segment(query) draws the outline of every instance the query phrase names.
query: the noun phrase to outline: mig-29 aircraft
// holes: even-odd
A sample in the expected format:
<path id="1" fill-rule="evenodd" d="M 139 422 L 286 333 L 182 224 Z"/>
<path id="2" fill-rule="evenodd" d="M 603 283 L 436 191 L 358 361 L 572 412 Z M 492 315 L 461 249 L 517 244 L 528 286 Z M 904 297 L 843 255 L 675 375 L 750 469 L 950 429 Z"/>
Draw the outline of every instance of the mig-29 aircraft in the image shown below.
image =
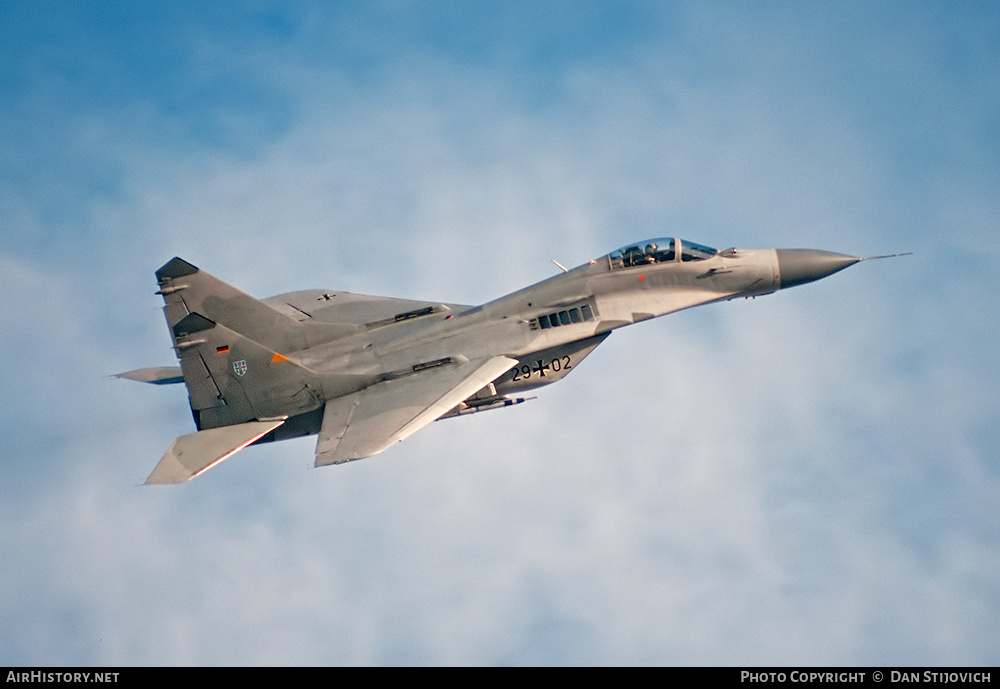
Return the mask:
<path id="1" fill-rule="evenodd" d="M 117 376 L 155 384 L 185 383 L 197 432 L 175 439 L 145 484 L 181 483 L 198 475 L 249 445 L 318 433 L 315 466 L 337 464 L 376 455 L 433 421 L 518 404 L 526 400 L 516 395 L 563 379 L 615 329 L 684 309 L 721 300 L 757 296 L 820 279 L 864 259 L 832 252 L 804 249 L 722 250 L 671 237 L 634 243 L 577 267 L 543 281 L 479 306 L 414 301 L 321 290 L 295 292 L 258 300 L 181 259 L 173 258 L 156 272 L 167 322 L 180 366 L 142 369 Z"/>

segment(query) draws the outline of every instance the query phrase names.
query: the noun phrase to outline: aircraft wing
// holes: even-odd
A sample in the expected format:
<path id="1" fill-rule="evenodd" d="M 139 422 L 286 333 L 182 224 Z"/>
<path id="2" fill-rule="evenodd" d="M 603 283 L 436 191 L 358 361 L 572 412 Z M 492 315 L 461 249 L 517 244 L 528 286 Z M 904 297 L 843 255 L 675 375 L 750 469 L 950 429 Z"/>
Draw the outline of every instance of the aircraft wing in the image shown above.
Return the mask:
<path id="1" fill-rule="evenodd" d="M 375 455 L 426 426 L 515 366 L 518 361 L 502 356 L 469 361 L 465 358 L 381 382 L 363 390 L 327 402 L 316 448 L 316 467 L 341 463 Z"/>

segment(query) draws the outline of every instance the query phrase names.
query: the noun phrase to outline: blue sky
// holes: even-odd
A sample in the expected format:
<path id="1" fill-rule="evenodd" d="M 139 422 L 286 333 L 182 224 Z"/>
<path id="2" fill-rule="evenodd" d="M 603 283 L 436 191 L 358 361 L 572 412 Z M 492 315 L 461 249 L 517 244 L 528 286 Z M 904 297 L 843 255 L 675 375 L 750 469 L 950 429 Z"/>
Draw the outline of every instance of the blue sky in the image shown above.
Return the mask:
<path id="1" fill-rule="evenodd" d="M 1000 222 L 1000 12 L 993 3 L 377 3 L 63 3 L 4 2 L 0 7 L 0 342 L 6 393 L 0 491 L 0 663 L 14 665 L 336 664 L 527 664 L 996 665 L 1000 660 L 1000 486 L 995 239 Z M 138 487 L 174 437 L 193 430 L 183 391 L 109 379 L 117 371 L 173 363 L 152 271 L 177 254 L 257 296 L 313 287 L 462 303 L 483 302 L 553 274 L 550 258 L 574 266 L 632 240 L 674 234 L 715 246 L 820 248 L 862 255 L 914 251 L 909 258 L 861 264 L 826 280 L 768 297 L 695 309 L 617 332 L 572 376 L 512 410 L 435 424 L 377 458 L 313 470 L 311 438 L 251 448 L 192 483 L 164 489 Z"/>

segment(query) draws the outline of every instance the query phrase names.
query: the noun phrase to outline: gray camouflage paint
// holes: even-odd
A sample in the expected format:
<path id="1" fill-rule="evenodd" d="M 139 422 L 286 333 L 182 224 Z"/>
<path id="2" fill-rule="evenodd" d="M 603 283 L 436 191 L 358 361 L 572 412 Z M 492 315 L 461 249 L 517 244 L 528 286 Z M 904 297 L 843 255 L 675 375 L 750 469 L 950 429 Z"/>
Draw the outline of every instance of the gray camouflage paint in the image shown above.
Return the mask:
<path id="1" fill-rule="evenodd" d="M 669 238 L 634 244 L 477 307 L 367 296 L 335 291 L 310 290 L 258 300 L 176 257 L 155 273 L 180 368 L 149 368 L 118 375 L 124 378 L 159 384 L 185 381 L 198 432 L 176 439 L 146 483 L 174 483 L 191 479 L 249 444 L 319 433 L 316 465 L 339 463 L 376 454 L 434 420 L 503 407 L 526 401 L 511 396 L 562 380 L 616 328 L 712 302 L 758 296 L 825 277 L 863 259 L 818 250 L 715 250 Z"/>

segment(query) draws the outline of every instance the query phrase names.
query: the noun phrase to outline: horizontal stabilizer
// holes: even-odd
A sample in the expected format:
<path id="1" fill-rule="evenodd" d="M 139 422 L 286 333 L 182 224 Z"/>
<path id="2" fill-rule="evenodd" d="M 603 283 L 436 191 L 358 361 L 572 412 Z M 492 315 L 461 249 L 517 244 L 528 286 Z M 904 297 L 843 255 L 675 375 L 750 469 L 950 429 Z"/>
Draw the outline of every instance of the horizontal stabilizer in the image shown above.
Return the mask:
<path id="1" fill-rule="evenodd" d="M 182 370 L 180 367 L 152 367 L 116 374 L 113 376 L 117 378 L 149 383 L 159 385 L 180 383 L 184 382 Z"/>
<path id="2" fill-rule="evenodd" d="M 145 485 L 158 484 L 172 484 L 184 482 L 204 472 L 283 424 L 285 418 L 266 421 L 256 421 L 235 425 L 209 429 L 182 436 L 175 439 L 146 481 Z"/>

